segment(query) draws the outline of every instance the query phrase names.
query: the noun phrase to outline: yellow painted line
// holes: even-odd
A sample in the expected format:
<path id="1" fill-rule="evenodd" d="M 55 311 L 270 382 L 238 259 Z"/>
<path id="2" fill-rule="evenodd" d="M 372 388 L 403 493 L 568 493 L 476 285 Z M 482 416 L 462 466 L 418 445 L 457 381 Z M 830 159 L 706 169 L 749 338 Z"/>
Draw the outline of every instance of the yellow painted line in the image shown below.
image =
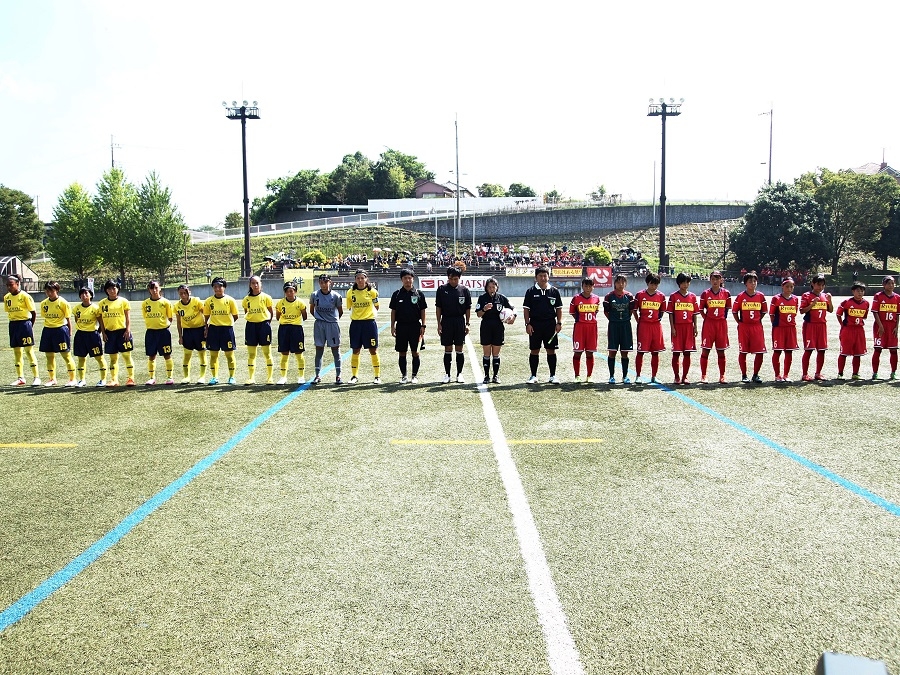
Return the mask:
<path id="1" fill-rule="evenodd" d="M 0 448 L 72 448 L 77 447 L 77 444 L 65 443 L 0 443 Z"/>
<path id="2" fill-rule="evenodd" d="M 493 441 L 485 440 L 441 440 L 419 439 L 404 440 L 400 439 L 391 439 L 390 445 L 418 445 L 422 444 L 433 445 L 491 445 Z M 584 439 L 533 439 L 507 440 L 507 444 L 512 445 L 539 444 L 579 444 L 602 443 L 603 439 L 582 438 Z"/>

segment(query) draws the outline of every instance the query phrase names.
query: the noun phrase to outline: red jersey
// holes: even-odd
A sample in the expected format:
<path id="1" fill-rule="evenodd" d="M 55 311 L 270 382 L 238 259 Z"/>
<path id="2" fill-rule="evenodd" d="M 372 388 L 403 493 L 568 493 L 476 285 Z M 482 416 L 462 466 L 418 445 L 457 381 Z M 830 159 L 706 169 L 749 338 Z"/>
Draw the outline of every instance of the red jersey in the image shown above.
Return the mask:
<path id="1" fill-rule="evenodd" d="M 768 308 L 765 296 L 760 291 L 750 296 L 746 291 L 742 291 L 735 299 L 733 306 L 733 312 L 740 323 L 747 324 L 761 324 L 763 316 L 767 313 Z"/>
<path id="2" fill-rule="evenodd" d="M 842 326 L 862 327 L 869 310 L 869 301 L 864 299 L 857 301 L 853 296 L 840 303 L 836 309 L 836 315 Z"/>
<path id="3" fill-rule="evenodd" d="M 781 293 L 772 297 L 769 313 L 773 327 L 790 326 L 795 326 L 797 321 L 797 316 L 799 312 L 799 298 L 792 294 L 789 298 L 785 298 Z"/>
<path id="4" fill-rule="evenodd" d="M 663 293 L 657 291 L 651 295 L 645 290 L 641 290 L 635 295 L 634 307 L 637 314 L 637 321 L 643 323 L 660 323 L 662 315 L 666 312 L 666 299 Z"/>
<path id="5" fill-rule="evenodd" d="M 570 302 L 569 312 L 574 318 L 576 323 L 581 323 L 597 325 L 597 315 L 600 305 L 600 299 L 598 295 L 592 293 L 589 297 L 585 297 L 582 293 L 578 293 Z"/>
<path id="6" fill-rule="evenodd" d="M 871 310 L 873 314 L 877 313 L 887 333 L 896 326 L 898 319 L 898 309 L 900 309 L 900 294 L 894 293 L 889 297 L 884 291 L 879 291 L 874 296 L 871 303 Z"/>
<path id="7" fill-rule="evenodd" d="M 676 325 L 693 324 L 694 320 L 694 315 L 700 313 L 700 307 L 698 299 L 694 293 L 689 292 L 683 296 L 680 290 L 671 294 L 669 300 L 667 310 Z"/>
<path id="8" fill-rule="evenodd" d="M 731 294 L 726 288 L 720 287 L 719 291 L 715 293 L 710 288 L 702 292 L 699 301 L 699 305 L 700 311 L 705 321 L 726 321 L 727 317 L 732 305 Z"/>
<path id="9" fill-rule="evenodd" d="M 811 305 L 811 310 L 803 315 L 804 322 L 811 323 L 826 323 L 826 317 L 828 309 L 828 302 L 825 293 L 817 294 L 809 290 L 802 295 L 800 303 L 800 308 L 805 308 Z"/>

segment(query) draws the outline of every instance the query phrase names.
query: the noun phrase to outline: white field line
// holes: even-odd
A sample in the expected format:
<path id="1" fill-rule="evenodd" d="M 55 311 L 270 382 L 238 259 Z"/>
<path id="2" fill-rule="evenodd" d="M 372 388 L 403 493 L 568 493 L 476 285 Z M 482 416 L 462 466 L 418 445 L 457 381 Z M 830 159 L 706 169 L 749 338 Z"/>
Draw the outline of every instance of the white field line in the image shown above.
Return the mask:
<path id="1" fill-rule="evenodd" d="M 554 675 L 580 675 L 584 673 L 577 648 L 568 626 L 550 571 L 535 522 L 523 488 L 520 475 L 515 465 L 500 421 L 486 385 L 479 384 L 478 389 L 499 472 L 507 494 L 508 502 L 525 567 L 531 593 L 547 647 L 549 665 Z M 476 355 L 472 342 L 467 338 L 468 353 L 475 381 L 480 382 L 483 378 L 480 355 Z"/>

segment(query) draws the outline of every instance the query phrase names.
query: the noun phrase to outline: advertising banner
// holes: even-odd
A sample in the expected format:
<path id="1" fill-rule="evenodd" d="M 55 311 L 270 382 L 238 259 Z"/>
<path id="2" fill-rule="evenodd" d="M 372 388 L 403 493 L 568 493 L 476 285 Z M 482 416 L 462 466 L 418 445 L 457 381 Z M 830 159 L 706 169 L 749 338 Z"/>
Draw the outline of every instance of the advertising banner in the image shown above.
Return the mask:
<path id="1" fill-rule="evenodd" d="M 613 280 L 612 267 L 608 266 L 599 267 L 591 266 L 586 268 L 585 276 L 594 280 L 595 287 L 610 288 L 613 286 Z"/>
<path id="2" fill-rule="evenodd" d="M 551 278 L 582 278 L 582 268 L 583 267 L 550 267 Z"/>
<path id="3" fill-rule="evenodd" d="M 490 275 L 480 276 L 471 276 L 463 275 L 460 279 L 460 286 L 467 287 L 471 291 L 480 293 L 484 291 L 484 285 L 487 279 L 491 278 Z M 446 283 L 446 276 L 421 276 L 418 280 L 418 288 L 425 292 L 435 292 L 440 285 Z"/>

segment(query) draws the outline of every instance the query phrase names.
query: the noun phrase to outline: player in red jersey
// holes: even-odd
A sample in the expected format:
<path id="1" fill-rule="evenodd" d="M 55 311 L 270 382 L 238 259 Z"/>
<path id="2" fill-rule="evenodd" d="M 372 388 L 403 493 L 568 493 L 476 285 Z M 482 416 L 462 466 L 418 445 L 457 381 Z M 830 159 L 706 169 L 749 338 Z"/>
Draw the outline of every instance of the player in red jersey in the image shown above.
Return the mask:
<path id="1" fill-rule="evenodd" d="M 675 384 L 689 384 L 688 374 L 691 363 L 691 352 L 696 352 L 697 318 L 700 311 L 699 302 L 695 294 L 689 291 L 691 276 L 682 272 L 675 277 L 680 289 L 669 296 L 668 308 L 671 330 L 672 352 L 672 366 Z M 679 372 L 679 359 L 683 353 L 683 369 Z"/>
<path id="2" fill-rule="evenodd" d="M 637 381 L 640 381 L 644 353 L 651 353 L 651 383 L 659 382 L 656 378 L 659 362 L 659 353 L 665 350 L 661 321 L 662 316 L 666 311 L 667 303 L 664 294 L 657 290 L 661 279 L 657 274 L 651 272 L 645 278 L 647 289 L 638 292 L 635 297 L 633 314 L 637 324 L 637 352 L 635 365 Z"/>
<path id="3" fill-rule="evenodd" d="M 769 313 L 772 325 L 772 341 L 773 351 L 772 362 L 776 382 L 790 382 L 789 373 L 791 367 L 793 352 L 799 348 L 797 338 L 797 321 L 799 305 L 799 298 L 793 294 L 794 282 L 791 277 L 785 277 L 782 282 L 782 293 L 773 297 L 770 306 Z M 784 354 L 784 369 L 782 374 L 780 360 L 782 353 Z"/>
<path id="4" fill-rule="evenodd" d="M 874 317 L 873 336 L 872 380 L 877 380 L 881 354 L 882 349 L 888 349 L 891 369 L 890 380 L 896 379 L 898 360 L 898 314 L 900 307 L 900 295 L 894 294 L 895 281 L 893 276 L 885 276 L 883 280 L 883 290 L 875 294 L 872 301 L 871 310 Z"/>
<path id="5" fill-rule="evenodd" d="M 762 324 L 762 320 L 768 310 L 766 298 L 762 293 L 757 292 L 758 278 L 755 272 L 748 272 L 743 278 L 746 289 L 736 297 L 733 306 L 733 315 L 738 323 L 739 363 L 742 374 L 742 382 L 762 383 L 759 373 L 766 350 Z M 752 380 L 747 377 L 747 356 L 750 352 L 755 355 Z"/>
<path id="6" fill-rule="evenodd" d="M 826 313 L 834 311 L 831 293 L 824 293 L 825 283 L 825 276 L 817 273 L 813 278 L 811 283 L 812 289 L 801 296 L 799 312 L 803 317 L 803 327 L 802 331 L 804 351 L 802 361 L 803 381 L 810 381 L 814 379 L 808 374 L 812 352 L 817 351 L 815 380 L 824 380 L 822 373 L 827 345 Z"/>
<path id="7" fill-rule="evenodd" d="M 600 308 L 600 299 L 593 291 L 594 281 L 586 276 L 582 281 L 582 292 L 571 299 L 569 310 L 575 321 L 573 332 L 573 365 L 576 382 L 581 382 L 580 372 L 581 358 L 582 354 L 586 352 L 586 380 L 590 381 L 593 370 L 594 360 L 594 353 L 597 349 L 598 341 L 598 328 L 597 315 Z"/>
<path id="8" fill-rule="evenodd" d="M 732 305 L 731 293 L 722 286 L 722 274 L 717 270 L 710 274 L 711 287 L 703 291 L 699 300 L 700 312 L 703 318 L 703 323 L 701 333 L 701 355 L 700 360 L 701 376 L 700 383 L 707 383 L 706 375 L 710 351 L 714 348 L 717 350 L 719 375 L 719 383 L 725 383 L 726 354 L 725 350 L 729 347 L 727 317 Z"/>
<path id="9" fill-rule="evenodd" d="M 852 379 L 856 380 L 860 379 L 859 373 L 861 356 L 867 353 L 864 322 L 869 310 L 869 301 L 863 299 L 866 287 L 864 283 L 857 281 L 850 287 L 854 296 L 841 302 L 836 310 L 836 316 L 841 325 L 839 337 L 840 351 L 838 358 L 838 379 L 842 379 L 847 356 L 852 356 Z"/>

